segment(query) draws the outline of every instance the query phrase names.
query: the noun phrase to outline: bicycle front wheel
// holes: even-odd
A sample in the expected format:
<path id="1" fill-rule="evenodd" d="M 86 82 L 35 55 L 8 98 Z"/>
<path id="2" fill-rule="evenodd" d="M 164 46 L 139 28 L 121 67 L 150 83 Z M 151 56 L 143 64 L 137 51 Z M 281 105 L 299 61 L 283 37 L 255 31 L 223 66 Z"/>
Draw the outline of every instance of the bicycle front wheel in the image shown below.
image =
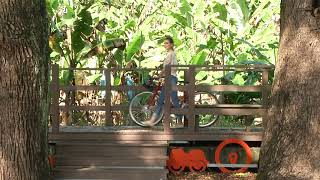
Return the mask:
<path id="1" fill-rule="evenodd" d="M 195 92 L 195 104 L 198 105 L 210 105 L 219 104 L 219 102 L 215 95 L 212 94 L 208 92 Z M 215 123 L 218 119 L 219 117 L 218 115 L 210 114 L 201 114 L 196 116 L 196 120 L 200 121 L 199 122 L 199 127 L 201 127 L 201 128 L 210 126 Z"/>
<path id="2" fill-rule="evenodd" d="M 159 96 L 153 97 L 153 92 L 145 91 L 147 92 L 142 92 L 133 97 L 133 98 L 130 103 L 129 108 L 129 113 L 132 120 L 137 124 L 141 126 L 147 126 L 143 123 L 146 121 L 150 120 L 150 119 L 152 115 L 155 111 L 155 105 L 157 101 L 158 97 Z M 157 120 L 155 121 L 153 125 L 155 125 L 159 123 L 162 118 L 163 114 L 162 112 L 161 114 Z"/>

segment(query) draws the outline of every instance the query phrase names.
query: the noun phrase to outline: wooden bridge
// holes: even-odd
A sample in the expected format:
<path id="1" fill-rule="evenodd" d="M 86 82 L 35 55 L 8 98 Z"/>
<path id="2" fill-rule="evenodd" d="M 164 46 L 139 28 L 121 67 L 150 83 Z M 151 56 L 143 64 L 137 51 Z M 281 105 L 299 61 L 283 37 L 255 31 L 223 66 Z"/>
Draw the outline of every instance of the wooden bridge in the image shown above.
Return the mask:
<path id="1" fill-rule="evenodd" d="M 112 73 L 124 71 L 151 71 L 155 69 L 98 69 L 84 68 L 80 69 L 70 68 L 60 68 L 56 65 L 52 65 L 52 71 L 51 94 L 51 120 L 49 137 L 49 141 L 54 147 L 57 164 L 53 170 L 53 174 L 56 179 L 115 179 L 119 180 L 134 179 L 166 179 L 167 175 L 166 162 L 168 154 L 168 146 L 170 142 L 185 141 L 189 142 L 196 141 L 220 141 L 230 138 L 234 138 L 241 139 L 248 142 L 260 142 L 262 139 L 262 128 L 254 128 L 249 131 L 242 128 L 226 128 L 216 127 L 200 128 L 196 116 L 200 114 L 231 115 L 248 115 L 264 117 L 268 104 L 268 96 L 270 91 L 269 74 L 273 70 L 273 66 L 259 65 L 219 66 L 170 66 L 165 69 L 166 76 L 165 82 L 169 81 L 169 76 L 172 68 L 176 68 L 184 74 L 184 80 L 186 84 L 173 87 L 168 83 L 165 83 L 165 98 L 163 126 L 158 126 L 151 128 L 145 128 L 137 126 L 112 126 L 112 111 L 127 111 L 129 105 L 115 105 L 111 103 L 112 95 L 111 91 L 126 91 L 130 90 L 139 91 L 145 91 L 145 87 L 139 86 L 111 85 Z M 221 103 L 212 105 L 197 105 L 195 102 L 195 91 L 223 92 L 256 92 L 261 93 L 261 104 L 225 104 Z M 260 77 L 259 83 L 251 86 L 227 85 L 213 85 L 197 84 L 196 75 L 200 72 L 206 72 L 210 73 L 219 72 L 233 72 L 249 72 L 260 73 Z M 105 126 L 93 126 L 89 127 L 71 126 L 61 126 L 60 112 L 63 111 L 105 111 Z M 87 91 L 90 90 L 105 91 L 104 106 L 86 106 L 70 105 L 66 104 L 62 106 L 59 101 L 61 91 Z M 104 72 L 106 85 L 65 85 L 61 86 L 59 83 L 59 72 L 64 71 L 94 71 Z M 170 102 L 170 91 L 175 90 L 184 92 L 188 94 L 188 107 L 181 109 L 172 108 Z M 170 124 L 170 114 L 183 114 L 189 120 L 184 122 L 184 127 L 180 128 L 173 128 Z"/>

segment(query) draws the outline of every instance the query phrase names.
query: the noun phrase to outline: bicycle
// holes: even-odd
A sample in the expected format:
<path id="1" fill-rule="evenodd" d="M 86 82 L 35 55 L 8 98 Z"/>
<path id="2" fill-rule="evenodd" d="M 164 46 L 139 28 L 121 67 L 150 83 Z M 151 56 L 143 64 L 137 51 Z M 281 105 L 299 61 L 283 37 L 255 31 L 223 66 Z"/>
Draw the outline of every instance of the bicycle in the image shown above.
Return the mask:
<path id="1" fill-rule="evenodd" d="M 152 91 L 145 91 L 138 94 L 133 97 L 129 105 L 129 113 L 132 120 L 137 124 L 144 127 L 147 126 L 142 122 L 150 120 L 152 114 L 155 110 L 156 103 L 160 93 L 163 84 L 160 80 Z M 217 97 L 209 92 L 200 91 L 195 93 L 195 105 L 208 105 L 219 104 Z M 195 120 L 199 121 L 199 127 L 206 127 L 210 126 L 215 123 L 218 119 L 218 115 L 208 114 L 210 115 L 197 115 Z M 180 104 L 181 108 L 187 107 L 187 99 L 186 93 L 182 93 L 185 95 L 179 96 Z M 158 119 L 154 122 L 153 126 L 157 125 L 163 118 L 164 114 L 162 110 L 162 112 Z M 157 78 L 152 78 L 149 80 L 149 84 L 157 84 L 153 82 Z M 182 120 L 184 121 L 188 119 L 185 117 Z M 180 83 L 186 83 L 181 81 L 177 81 Z"/>

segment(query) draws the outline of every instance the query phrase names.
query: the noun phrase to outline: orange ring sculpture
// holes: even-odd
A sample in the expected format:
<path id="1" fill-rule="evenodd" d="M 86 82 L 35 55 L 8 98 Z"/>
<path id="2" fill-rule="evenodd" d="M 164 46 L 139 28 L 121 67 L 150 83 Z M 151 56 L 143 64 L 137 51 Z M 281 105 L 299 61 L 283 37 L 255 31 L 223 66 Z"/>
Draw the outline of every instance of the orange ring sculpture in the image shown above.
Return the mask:
<path id="1" fill-rule="evenodd" d="M 222 143 L 221 142 L 218 146 L 215 152 L 215 160 L 216 164 L 222 164 L 220 160 L 220 158 L 221 152 L 224 147 L 229 144 L 237 144 L 241 146 L 245 151 L 247 157 L 246 162 L 246 164 L 250 164 L 252 161 L 252 152 L 249 146 L 243 141 L 238 139 L 237 139 L 232 138 L 224 140 Z M 224 173 L 232 173 L 230 172 L 241 173 L 246 172 L 248 168 L 247 167 L 243 167 L 239 169 L 233 171 L 228 169 L 224 167 L 219 167 L 220 170 Z M 231 164 L 236 164 L 238 160 L 238 155 L 236 152 L 232 152 L 228 154 L 228 159 Z"/>

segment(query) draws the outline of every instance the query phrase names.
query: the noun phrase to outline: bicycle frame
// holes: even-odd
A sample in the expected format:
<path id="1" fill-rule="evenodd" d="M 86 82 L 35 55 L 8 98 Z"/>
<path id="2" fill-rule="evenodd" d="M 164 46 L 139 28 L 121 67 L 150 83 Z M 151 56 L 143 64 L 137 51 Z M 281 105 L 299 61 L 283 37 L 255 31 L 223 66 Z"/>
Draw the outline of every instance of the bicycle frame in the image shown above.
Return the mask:
<path id="1" fill-rule="evenodd" d="M 152 95 L 148 101 L 148 105 L 150 106 L 154 106 L 155 104 L 155 98 L 158 94 L 159 96 L 159 93 L 162 88 L 163 87 L 161 82 L 158 82 L 157 86 L 156 86 L 152 92 Z M 180 99 L 181 95 L 179 98 L 180 102 L 186 103 L 187 97 L 186 93 L 183 93 L 183 98 L 182 100 Z"/>
<path id="2" fill-rule="evenodd" d="M 159 96 L 159 91 L 160 91 L 162 87 L 162 83 L 160 82 L 159 81 L 156 87 L 152 92 L 152 96 L 149 98 L 148 103 L 149 106 L 154 106 L 155 104 L 155 98 L 158 94 Z"/>

